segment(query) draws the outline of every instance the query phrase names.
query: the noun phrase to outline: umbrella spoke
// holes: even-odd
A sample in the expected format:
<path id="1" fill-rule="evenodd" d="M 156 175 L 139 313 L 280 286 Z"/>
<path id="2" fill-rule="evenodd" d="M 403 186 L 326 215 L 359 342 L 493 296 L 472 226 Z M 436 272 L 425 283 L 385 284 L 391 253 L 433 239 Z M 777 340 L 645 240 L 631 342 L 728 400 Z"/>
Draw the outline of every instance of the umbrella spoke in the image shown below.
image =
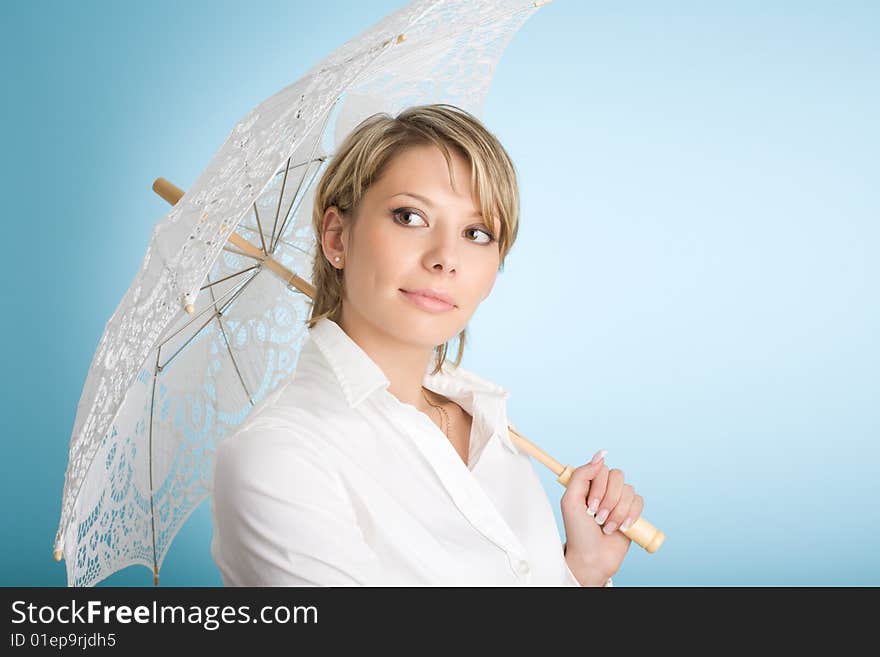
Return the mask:
<path id="1" fill-rule="evenodd" d="M 252 254 L 246 253 L 232 248 L 227 245 L 224 245 L 223 250 L 233 254 L 249 258 L 260 261 L 263 259 Z"/>
<path id="2" fill-rule="evenodd" d="M 310 180 L 306 186 L 303 195 L 298 196 L 294 195 L 290 205 L 280 228 L 274 244 L 271 249 L 273 253 L 280 241 L 288 222 L 298 211 L 306 191 L 310 188 L 321 169 L 320 164 L 314 171 Z M 296 200 L 297 204 L 296 207 L 291 213 L 291 208 Z M 316 158 L 322 162 L 327 158 Z M 290 243 L 285 241 L 286 245 Z"/>
<path id="3" fill-rule="evenodd" d="M 262 259 L 263 266 L 276 275 L 288 286 L 293 286 L 313 299 L 315 294 L 315 289 L 313 285 L 301 277 L 295 274 L 287 267 L 270 255 L 264 256 L 260 253 L 259 249 L 236 233 L 232 232 L 228 238 L 233 245 L 250 254 L 254 257 Z"/>
<path id="4" fill-rule="evenodd" d="M 262 251 L 264 255 L 267 254 L 266 245 L 264 238 L 263 231 L 260 221 L 259 214 L 256 202 L 253 204 L 255 217 L 261 242 Z"/>
<path id="5" fill-rule="evenodd" d="M 318 145 L 324 135 L 327 123 L 334 107 L 339 101 L 342 96 L 337 96 L 332 105 L 326 110 L 322 126 L 318 132 L 312 146 L 312 148 L 307 160 L 307 164 L 311 163 Z M 308 165 L 304 170 L 290 206 L 299 194 L 300 190 L 309 168 Z M 273 254 L 278 242 L 274 239 L 275 235 L 273 227 L 273 240 L 269 247 Z M 288 220 L 289 216 L 285 216 L 282 225 L 281 230 L 279 230 L 278 235 L 280 237 Z M 279 209 L 280 205 L 281 197 L 279 197 Z M 324 158 L 317 158 L 322 161 Z M 320 170 L 320 164 L 317 169 Z M 282 194 L 283 197 L 283 189 Z"/>
<path id="6" fill-rule="evenodd" d="M 210 287 L 246 272 L 254 269 L 259 267 L 259 265 L 254 265 L 248 268 L 231 274 L 201 287 L 200 291 Z"/>
<path id="7" fill-rule="evenodd" d="M 223 313 L 226 309 L 256 277 L 259 271 L 253 275 L 235 291 L 231 298 L 226 302 L 222 308 L 216 310 L 208 318 L 169 358 L 165 363 L 159 366 L 159 371 L 161 371 L 170 364 L 170 363 L 201 331 L 215 317 Z M 216 309 L 216 301 L 214 306 Z M 202 311 L 201 315 L 206 311 Z"/>
<path id="8" fill-rule="evenodd" d="M 303 173 L 303 178 L 300 179 L 300 182 L 296 191 L 293 195 L 285 213 L 284 213 L 281 226 L 273 244 L 271 244 L 272 254 L 274 252 L 291 216 L 291 210 L 296 202 L 297 204 L 297 211 L 299 207 L 298 199 L 301 202 L 302 198 L 299 193 L 302 181 L 308 172 L 307 168 Z M 310 186 L 314 179 L 314 175 L 313 174 L 312 179 L 306 189 Z M 316 172 L 320 170 L 320 164 L 316 170 Z M 294 215 L 296 211 L 294 210 Z"/>
<path id="9" fill-rule="evenodd" d="M 309 159 L 298 163 L 289 167 L 290 170 L 304 166 L 317 161 L 321 161 L 325 160 L 328 156 L 321 156 Z M 276 174 L 276 175 L 280 174 L 280 169 Z"/>
<path id="10" fill-rule="evenodd" d="M 264 232 L 260 220 L 257 206 L 255 201 L 254 206 L 254 212 L 258 229 L 254 232 L 258 232 L 261 240 L 263 254 L 268 254 L 264 237 Z M 310 160 L 297 164 L 292 167 L 290 165 L 290 158 L 288 158 L 284 173 L 286 182 L 286 174 L 290 169 L 299 167 L 310 163 L 315 160 Z M 279 199 L 279 207 L 280 209 L 281 197 L 283 198 L 284 181 L 282 184 L 281 196 Z M 322 162 L 324 158 L 316 158 Z M 274 234 L 274 225 L 273 227 L 273 236 Z M 277 213 L 276 215 L 276 223 L 277 221 Z"/>
<path id="11" fill-rule="evenodd" d="M 159 578 L 157 561 L 154 498 L 153 471 L 153 424 L 155 400 L 155 392 L 157 377 L 160 370 L 159 363 L 161 349 L 161 345 L 156 351 L 156 366 L 153 373 L 150 407 L 148 442 L 148 454 L 150 497 L 150 508 L 151 528 L 153 555 L 154 585 L 158 587 L 158 578 Z"/>
<path id="12" fill-rule="evenodd" d="M 172 334 L 161 339 L 159 347 L 163 346 L 172 339 L 183 331 L 200 317 L 210 310 L 210 307 L 207 307 L 193 316 L 182 326 Z M 236 288 L 230 288 L 220 297 L 222 299 L 234 293 Z"/>
<path id="13" fill-rule="evenodd" d="M 310 253 L 301 247 L 293 243 L 283 239 L 279 238 L 277 241 L 282 243 L 290 247 L 298 250 L 302 253 L 307 255 Z M 256 233 L 259 231 L 255 228 L 244 224 L 239 224 L 238 228 L 241 229 L 243 228 L 249 231 Z M 265 235 L 261 233 L 261 240 Z"/>
<path id="14" fill-rule="evenodd" d="M 291 158 L 289 157 L 286 164 L 278 200 L 272 231 L 270 237 L 270 252 L 274 251 L 271 247 L 274 238 L 279 214 L 284 192 L 286 185 L 287 175 L 290 168 L 290 162 Z"/>
<path id="15" fill-rule="evenodd" d="M 243 389 L 251 405 L 254 406 L 253 398 L 246 385 L 236 360 L 233 354 L 225 328 L 222 321 L 222 315 L 218 311 L 215 315 L 228 352 L 231 360 Z M 216 300 L 214 297 L 213 288 L 211 288 L 212 303 L 216 311 Z"/>
<path id="16" fill-rule="evenodd" d="M 259 274 L 259 270 L 240 286 L 226 303 L 221 308 L 217 308 L 217 300 L 214 295 L 213 285 L 242 273 L 238 272 L 207 285 L 211 295 L 214 312 L 208 319 L 165 363 L 160 365 L 161 343 L 156 350 L 156 362 L 153 374 L 150 407 L 148 446 L 151 533 L 153 554 L 154 586 L 159 586 L 159 575 L 158 558 L 156 544 L 156 527 L 154 499 L 155 493 L 153 478 L 153 421 L 155 410 L 155 391 L 158 375 L 200 332 L 213 318 L 217 318 L 226 345 L 239 379 L 251 405 L 254 406 L 254 401 L 243 379 L 237 363 L 232 353 L 230 344 L 221 320 L 222 314 L 229 306 Z M 255 265 L 250 270 L 260 267 Z M 192 324 L 193 319 L 187 325 Z"/>

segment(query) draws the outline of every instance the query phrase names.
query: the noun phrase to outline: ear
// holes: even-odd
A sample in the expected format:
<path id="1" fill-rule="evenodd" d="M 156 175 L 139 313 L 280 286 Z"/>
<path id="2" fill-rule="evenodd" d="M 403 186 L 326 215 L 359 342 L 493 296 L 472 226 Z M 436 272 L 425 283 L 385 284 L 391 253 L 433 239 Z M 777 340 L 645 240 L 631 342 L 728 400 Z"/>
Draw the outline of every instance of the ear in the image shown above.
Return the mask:
<path id="1" fill-rule="evenodd" d="M 332 265 L 336 256 L 344 259 L 345 246 L 345 242 L 343 233 L 345 224 L 344 219 L 341 212 L 337 206 L 330 206 L 325 211 L 323 218 L 321 235 L 322 249 L 325 256 Z"/>

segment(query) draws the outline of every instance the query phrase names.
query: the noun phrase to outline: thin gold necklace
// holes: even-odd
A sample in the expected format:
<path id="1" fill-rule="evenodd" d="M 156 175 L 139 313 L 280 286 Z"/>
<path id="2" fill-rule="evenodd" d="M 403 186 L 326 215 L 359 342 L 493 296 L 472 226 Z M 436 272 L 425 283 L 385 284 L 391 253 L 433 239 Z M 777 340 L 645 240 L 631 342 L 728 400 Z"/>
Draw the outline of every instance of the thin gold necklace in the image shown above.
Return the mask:
<path id="1" fill-rule="evenodd" d="M 423 396 L 428 404 L 437 409 L 441 412 L 441 425 L 443 422 L 444 417 L 445 419 L 446 427 L 443 431 L 449 440 L 449 434 L 448 429 L 451 423 L 447 412 L 441 405 L 435 404 L 430 401 L 425 393 L 424 387 L 422 387 L 422 392 Z"/>

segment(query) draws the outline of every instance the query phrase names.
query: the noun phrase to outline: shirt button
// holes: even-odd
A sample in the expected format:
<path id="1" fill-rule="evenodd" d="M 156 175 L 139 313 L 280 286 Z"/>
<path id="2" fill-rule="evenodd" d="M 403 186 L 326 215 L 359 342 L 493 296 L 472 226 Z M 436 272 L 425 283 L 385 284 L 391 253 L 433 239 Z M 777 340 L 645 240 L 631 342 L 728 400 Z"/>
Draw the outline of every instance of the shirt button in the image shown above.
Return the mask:
<path id="1" fill-rule="evenodd" d="M 520 575 L 524 575 L 528 574 L 530 570 L 529 564 L 525 561 L 520 561 L 517 565 L 517 569 Z"/>

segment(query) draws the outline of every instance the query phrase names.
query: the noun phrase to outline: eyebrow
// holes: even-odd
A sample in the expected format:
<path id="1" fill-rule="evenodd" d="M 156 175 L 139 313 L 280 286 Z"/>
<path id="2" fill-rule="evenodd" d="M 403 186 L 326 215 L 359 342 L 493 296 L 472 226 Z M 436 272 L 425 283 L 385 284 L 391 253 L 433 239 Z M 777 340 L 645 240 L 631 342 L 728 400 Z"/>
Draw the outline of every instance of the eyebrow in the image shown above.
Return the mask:
<path id="1" fill-rule="evenodd" d="M 400 192 L 402 193 L 397 193 L 390 196 L 389 199 L 398 196 L 409 196 L 423 202 L 430 208 L 434 207 L 433 203 L 427 198 L 423 196 L 414 193 L 406 192 Z M 469 216 L 480 218 L 483 216 L 481 212 L 475 211 Z"/>

